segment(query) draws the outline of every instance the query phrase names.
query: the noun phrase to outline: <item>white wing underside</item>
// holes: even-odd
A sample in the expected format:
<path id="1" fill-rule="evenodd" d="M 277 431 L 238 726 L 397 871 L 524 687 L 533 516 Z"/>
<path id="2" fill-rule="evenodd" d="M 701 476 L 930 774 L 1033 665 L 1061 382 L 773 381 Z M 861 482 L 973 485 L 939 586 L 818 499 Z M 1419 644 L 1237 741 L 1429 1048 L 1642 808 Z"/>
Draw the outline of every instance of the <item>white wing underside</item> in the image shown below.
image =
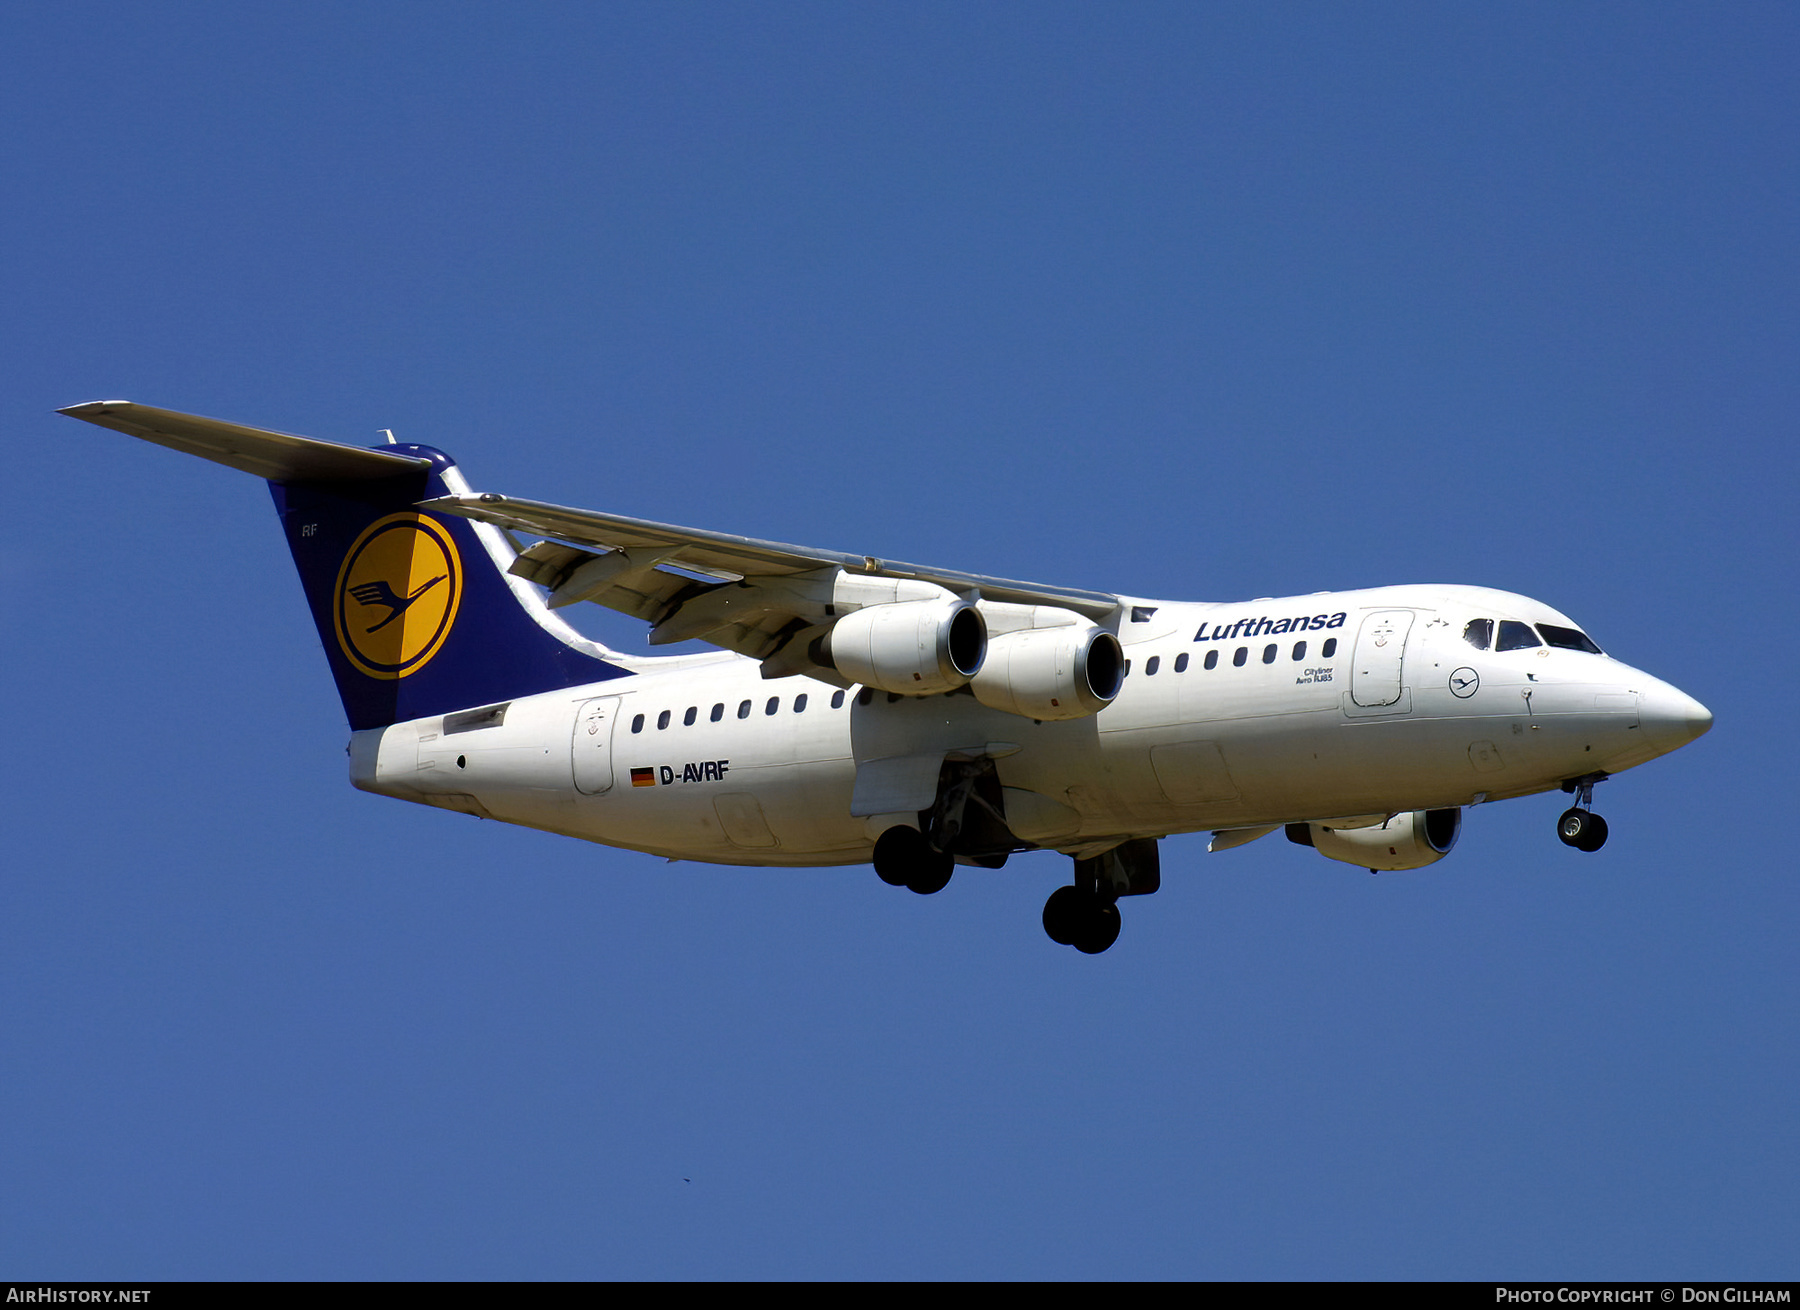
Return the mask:
<path id="1" fill-rule="evenodd" d="M 510 571 L 548 589 L 553 609 L 587 600 L 652 624 L 652 645 L 696 638 L 765 662 L 765 676 L 806 674 L 837 683 L 842 679 L 806 658 L 806 649 L 843 611 L 841 578 L 936 587 L 991 606 L 1055 607 L 1102 623 L 1119 612 L 1120 600 L 1114 595 L 1021 582 L 725 534 L 485 493 L 446 497 L 422 503 L 422 508 L 545 538 L 522 552 Z"/>

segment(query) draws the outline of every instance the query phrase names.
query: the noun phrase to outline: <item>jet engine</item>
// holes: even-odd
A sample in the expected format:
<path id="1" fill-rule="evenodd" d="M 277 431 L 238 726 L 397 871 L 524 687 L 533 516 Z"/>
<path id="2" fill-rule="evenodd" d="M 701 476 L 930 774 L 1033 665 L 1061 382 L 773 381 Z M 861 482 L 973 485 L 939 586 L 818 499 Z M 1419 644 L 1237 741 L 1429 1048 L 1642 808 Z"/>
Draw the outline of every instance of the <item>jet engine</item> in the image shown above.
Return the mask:
<path id="1" fill-rule="evenodd" d="M 1066 624 L 1061 626 L 1015 631 L 990 640 L 986 662 L 970 682 L 976 699 L 991 708 L 1038 720 L 1068 720 L 1092 716 L 1112 702 L 1123 684 L 1124 656 L 1117 636 L 1106 630 L 1089 624 Z"/>
<path id="2" fill-rule="evenodd" d="M 815 656 L 854 683 L 902 695 L 928 695 L 962 688 L 982 668 L 988 645 L 986 623 L 975 604 L 948 596 L 944 598 L 870 605 L 841 617 L 815 646 Z"/>
<path id="3" fill-rule="evenodd" d="M 1329 858 L 1376 871 L 1395 871 L 1422 868 L 1435 862 L 1451 851 L 1460 833 L 1461 813 L 1460 807 L 1398 813 L 1381 825 L 1351 829 L 1335 829 L 1318 823 L 1286 825 L 1289 839 L 1299 844 L 1310 845 Z"/>

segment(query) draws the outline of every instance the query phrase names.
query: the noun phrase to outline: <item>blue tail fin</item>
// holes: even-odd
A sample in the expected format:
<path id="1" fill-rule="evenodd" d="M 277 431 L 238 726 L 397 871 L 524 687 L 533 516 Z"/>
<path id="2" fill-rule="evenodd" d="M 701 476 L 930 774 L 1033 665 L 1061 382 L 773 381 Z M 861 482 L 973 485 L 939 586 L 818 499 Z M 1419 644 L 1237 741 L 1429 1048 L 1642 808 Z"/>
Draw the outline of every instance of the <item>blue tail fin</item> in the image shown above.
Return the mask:
<path id="1" fill-rule="evenodd" d="M 390 477 L 268 483 L 351 726 L 358 730 L 622 676 L 628 671 L 599 658 L 595 648 L 550 616 L 528 585 L 505 574 L 512 550 L 497 529 L 458 518 L 433 516 L 415 508 L 423 500 L 467 491 L 450 458 L 429 446 L 394 445 L 383 451 L 427 460 L 430 467 Z"/>

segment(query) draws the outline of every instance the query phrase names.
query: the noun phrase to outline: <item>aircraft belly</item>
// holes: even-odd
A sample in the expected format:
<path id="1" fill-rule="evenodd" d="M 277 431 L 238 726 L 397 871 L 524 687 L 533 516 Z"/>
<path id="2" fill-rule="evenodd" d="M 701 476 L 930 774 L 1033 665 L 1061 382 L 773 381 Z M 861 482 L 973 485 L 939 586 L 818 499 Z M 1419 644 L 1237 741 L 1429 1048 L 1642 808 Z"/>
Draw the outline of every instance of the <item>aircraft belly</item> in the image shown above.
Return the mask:
<path id="1" fill-rule="evenodd" d="M 1157 792 L 1170 808 L 1176 831 L 1237 826 L 1281 816 L 1347 812 L 1331 808 L 1334 796 L 1354 774 L 1344 758 L 1335 718 L 1325 713 L 1311 712 L 1280 715 L 1262 714 L 1236 719 L 1218 719 L 1186 726 L 1180 739 L 1159 741 L 1147 750 Z"/>

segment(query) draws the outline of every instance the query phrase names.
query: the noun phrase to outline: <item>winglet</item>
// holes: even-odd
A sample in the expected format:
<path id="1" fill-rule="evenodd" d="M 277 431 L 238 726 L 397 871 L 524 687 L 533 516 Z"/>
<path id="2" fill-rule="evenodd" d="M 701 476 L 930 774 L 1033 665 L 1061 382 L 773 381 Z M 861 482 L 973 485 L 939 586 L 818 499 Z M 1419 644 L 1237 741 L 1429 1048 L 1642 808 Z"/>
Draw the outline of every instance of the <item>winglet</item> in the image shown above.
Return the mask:
<path id="1" fill-rule="evenodd" d="M 124 401 L 95 401 L 59 409 L 60 413 L 231 467 L 275 482 L 371 480 L 422 471 L 431 465 L 423 458 L 285 434 Z"/>

